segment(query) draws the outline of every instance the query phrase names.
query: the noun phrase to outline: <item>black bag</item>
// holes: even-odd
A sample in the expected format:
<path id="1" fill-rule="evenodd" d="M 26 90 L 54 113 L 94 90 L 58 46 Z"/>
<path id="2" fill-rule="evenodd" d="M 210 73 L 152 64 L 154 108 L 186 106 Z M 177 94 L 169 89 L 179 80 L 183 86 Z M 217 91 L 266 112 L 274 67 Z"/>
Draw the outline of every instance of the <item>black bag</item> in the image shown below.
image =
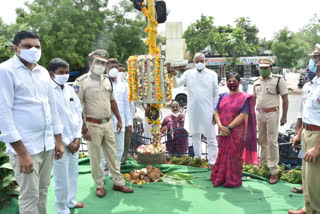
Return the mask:
<path id="1" fill-rule="evenodd" d="M 156 14 L 156 19 L 159 24 L 161 23 L 165 23 L 167 19 L 167 14 L 166 3 L 162 0 L 156 0 L 156 6 L 155 4 Z"/>

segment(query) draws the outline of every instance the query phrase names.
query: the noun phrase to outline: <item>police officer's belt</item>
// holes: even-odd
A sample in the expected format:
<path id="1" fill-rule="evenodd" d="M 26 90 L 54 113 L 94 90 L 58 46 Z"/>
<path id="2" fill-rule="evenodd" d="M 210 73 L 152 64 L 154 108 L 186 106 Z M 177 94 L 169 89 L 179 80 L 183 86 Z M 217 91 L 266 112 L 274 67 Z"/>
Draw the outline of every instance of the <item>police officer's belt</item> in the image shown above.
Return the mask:
<path id="1" fill-rule="evenodd" d="M 98 124 L 102 124 L 108 122 L 109 122 L 110 118 L 111 117 L 104 119 L 96 119 L 88 117 L 87 116 L 86 121 Z"/>
<path id="2" fill-rule="evenodd" d="M 262 112 L 266 112 L 266 113 L 270 112 L 274 112 L 279 110 L 279 107 L 274 107 L 270 108 L 260 108 L 256 110 L 261 113 Z"/>
<path id="3" fill-rule="evenodd" d="M 303 127 L 307 130 L 312 131 L 320 131 L 320 127 L 315 125 L 314 125 L 303 123 Z"/>

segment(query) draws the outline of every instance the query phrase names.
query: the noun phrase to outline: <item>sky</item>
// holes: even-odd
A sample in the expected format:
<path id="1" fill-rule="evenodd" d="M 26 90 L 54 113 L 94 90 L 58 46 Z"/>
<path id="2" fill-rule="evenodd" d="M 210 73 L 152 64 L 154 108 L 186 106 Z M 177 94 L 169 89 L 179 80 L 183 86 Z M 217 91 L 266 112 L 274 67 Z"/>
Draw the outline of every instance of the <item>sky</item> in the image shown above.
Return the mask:
<path id="1" fill-rule="evenodd" d="M 284 0 L 268 0 L 264 1 L 258 0 L 195 0 L 165 0 L 170 11 L 167 22 L 182 22 L 184 31 L 189 25 L 199 19 L 202 14 L 214 17 L 214 21 L 216 25 L 224 25 L 228 24 L 233 25 L 235 20 L 240 17 L 249 17 L 253 24 L 257 26 L 260 31 L 258 35 L 261 38 L 272 39 L 276 32 L 277 32 L 287 26 L 290 31 L 296 32 L 308 23 L 315 13 L 320 14 L 320 0 L 306 0 L 302 1 Z M 0 0 L 0 16 L 5 23 L 14 23 L 16 18 L 15 9 L 19 7 L 23 7 L 26 0 Z M 109 0 L 109 6 L 116 4 L 120 1 L 118 0 Z M 162 24 L 158 26 L 160 32 L 165 30 L 165 25 Z"/>

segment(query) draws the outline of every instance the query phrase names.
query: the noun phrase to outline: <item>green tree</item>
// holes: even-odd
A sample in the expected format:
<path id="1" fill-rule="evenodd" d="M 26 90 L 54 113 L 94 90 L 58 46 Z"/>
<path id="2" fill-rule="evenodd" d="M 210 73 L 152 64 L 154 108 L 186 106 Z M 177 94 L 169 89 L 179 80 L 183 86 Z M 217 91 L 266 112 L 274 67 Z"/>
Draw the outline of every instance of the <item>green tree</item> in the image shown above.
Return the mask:
<path id="1" fill-rule="evenodd" d="M 97 47 L 104 47 L 109 53 L 111 57 L 116 58 L 122 63 L 126 63 L 129 56 L 134 55 L 147 54 L 148 50 L 147 46 L 144 42 L 144 39 L 146 39 L 147 35 L 144 30 L 147 25 L 147 23 L 141 12 L 139 12 L 135 9 L 130 1 L 126 0 L 122 0 L 119 5 L 115 5 L 112 9 L 108 11 L 106 18 L 106 25 L 104 30 L 100 33 L 98 38 Z"/>
<path id="2" fill-rule="evenodd" d="M 17 9 L 17 23 L 28 26 L 30 31 L 31 30 L 38 32 L 42 40 L 42 53 L 41 63 L 46 66 L 51 59 L 55 57 L 60 57 L 65 59 L 69 62 L 72 69 L 80 69 L 84 68 L 88 54 L 94 48 L 98 33 L 104 29 L 105 25 L 106 11 L 107 1 L 91 0 L 35 0 L 31 3 L 25 3 L 30 13 L 22 9 Z"/>
<path id="3" fill-rule="evenodd" d="M 210 16 L 205 16 L 202 14 L 200 19 L 198 20 L 194 23 L 190 25 L 184 33 L 183 38 L 184 36 L 187 46 L 187 50 L 190 51 L 192 57 L 195 53 L 200 52 L 210 44 L 211 36 L 215 31 L 214 20 L 214 18 Z"/>
<path id="4" fill-rule="evenodd" d="M 300 40 L 298 39 L 294 33 L 290 31 L 286 28 L 284 28 L 278 32 L 273 40 L 272 47 L 272 51 L 277 57 L 277 65 L 281 67 L 288 68 L 292 68 L 298 65 L 299 60 L 305 55 L 305 51 L 304 46 Z"/>
<path id="5" fill-rule="evenodd" d="M 217 27 L 215 32 L 211 34 L 210 46 L 213 47 L 216 52 L 224 56 L 228 56 L 232 57 L 231 63 L 233 64 L 233 69 L 235 69 L 236 58 L 240 56 L 248 56 L 257 55 L 259 51 L 259 39 L 257 36 L 258 32 L 258 28 L 250 23 L 252 22 L 247 18 L 241 17 L 235 21 L 235 28 L 230 25 L 222 26 Z"/>
<path id="6" fill-rule="evenodd" d="M 256 55 L 259 50 L 259 40 L 257 36 L 258 32 L 258 28 L 254 25 L 253 26 L 248 18 L 241 17 L 235 21 L 235 27 L 230 25 L 222 26 L 215 26 L 213 22 L 214 18 L 209 16 L 209 17 L 202 15 L 201 18 L 194 23 L 190 25 L 184 33 L 184 37 L 186 40 L 187 47 L 193 56 L 197 52 L 201 51 L 208 46 L 210 46 L 212 54 L 216 55 L 229 56 L 233 57 L 233 62 L 234 66 L 236 57 L 241 56 L 247 56 Z"/>
<path id="7" fill-rule="evenodd" d="M 320 15 L 314 14 L 314 16 L 310 19 L 309 23 L 302 28 L 297 34 L 296 32 L 296 36 L 304 50 L 304 55 L 299 59 L 299 63 L 298 67 L 300 67 L 305 68 L 310 58 L 308 54 L 312 52 L 316 43 L 320 43 Z"/>
<path id="8" fill-rule="evenodd" d="M 5 61 L 13 56 L 13 51 L 11 47 L 11 42 L 8 41 L 7 38 L 1 35 L 0 38 L 0 63 L 4 61 Z"/>

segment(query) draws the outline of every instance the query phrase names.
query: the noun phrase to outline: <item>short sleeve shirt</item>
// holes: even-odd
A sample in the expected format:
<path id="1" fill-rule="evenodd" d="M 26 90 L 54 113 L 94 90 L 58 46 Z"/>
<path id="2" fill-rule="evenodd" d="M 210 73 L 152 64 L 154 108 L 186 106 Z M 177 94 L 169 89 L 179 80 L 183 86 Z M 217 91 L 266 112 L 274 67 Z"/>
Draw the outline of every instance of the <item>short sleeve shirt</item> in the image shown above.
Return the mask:
<path id="1" fill-rule="evenodd" d="M 253 94 L 256 98 L 256 107 L 259 108 L 267 108 L 278 107 L 280 104 L 280 96 L 288 94 L 288 90 L 285 82 L 282 77 L 276 76 L 271 74 L 270 76 L 264 79 L 260 77 L 259 79 L 255 81 L 254 86 Z M 279 83 L 278 88 L 280 93 L 278 95 L 277 92 L 277 85 L 279 79 Z"/>

